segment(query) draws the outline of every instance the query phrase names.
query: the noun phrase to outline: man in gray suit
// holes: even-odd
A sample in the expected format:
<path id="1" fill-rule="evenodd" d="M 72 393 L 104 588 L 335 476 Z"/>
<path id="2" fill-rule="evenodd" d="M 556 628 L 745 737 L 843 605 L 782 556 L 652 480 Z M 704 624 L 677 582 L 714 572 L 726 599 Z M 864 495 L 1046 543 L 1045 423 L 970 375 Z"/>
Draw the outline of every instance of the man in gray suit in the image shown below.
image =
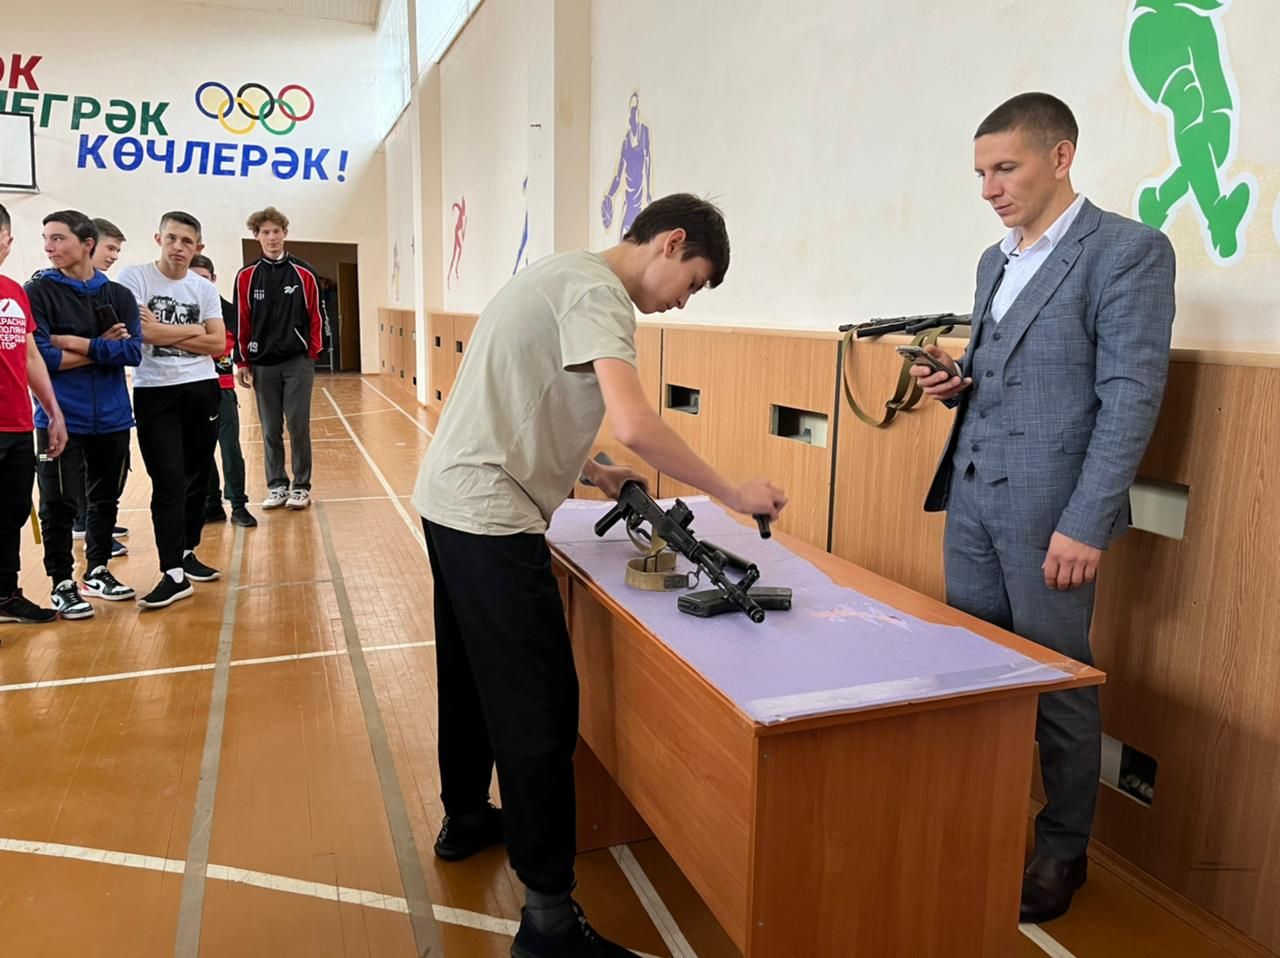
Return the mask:
<path id="1" fill-rule="evenodd" d="M 945 564 L 949 604 L 1085 663 L 1093 662 L 1089 642 L 1095 574 L 1103 551 L 1129 524 L 1128 491 L 1154 428 L 1166 380 L 1174 305 L 1174 253 L 1166 236 L 1137 222 L 1100 210 L 1074 191 L 1070 178 L 1078 127 L 1067 105 L 1047 94 L 1029 93 L 1008 100 L 983 121 L 975 135 L 975 168 L 987 200 L 1009 231 L 1003 242 L 986 249 L 978 265 L 971 342 L 959 364 L 936 346 L 930 350 L 951 372 L 912 367 L 926 393 L 957 409 L 957 419 L 928 495 L 925 510 L 946 511 Z M 1036 822 L 1036 850 L 1024 873 L 1020 920 L 1037 924 L 1062 915 L 1086 877 L 1086 856 L 1100 773 L 1100 722 L 1096 687 L 1041 695 L 1037 731 L 1047 803 Z"/>

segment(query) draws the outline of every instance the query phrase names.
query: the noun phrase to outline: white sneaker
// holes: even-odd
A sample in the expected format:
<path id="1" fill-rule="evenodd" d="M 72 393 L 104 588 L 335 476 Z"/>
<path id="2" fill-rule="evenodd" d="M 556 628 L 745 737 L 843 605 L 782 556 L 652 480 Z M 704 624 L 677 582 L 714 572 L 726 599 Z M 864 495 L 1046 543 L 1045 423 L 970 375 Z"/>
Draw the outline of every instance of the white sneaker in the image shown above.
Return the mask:
<path id="1" fill-rule="evenodd" d="M 262 508 L 267 510 L 276 509 L 284 506 L 289 498 L 288 489 L 284 487 L 270 488 L 267 498 L 262 503 Z"/>
<path id="2" fill-rule="evenodd" d="M 311 498 L 309 490 L 303 489 L 293 489 L 288 496 L 288 500 L 286 504 L 289 509 L 299 510 L 307 508 L 311 503 Z"/>

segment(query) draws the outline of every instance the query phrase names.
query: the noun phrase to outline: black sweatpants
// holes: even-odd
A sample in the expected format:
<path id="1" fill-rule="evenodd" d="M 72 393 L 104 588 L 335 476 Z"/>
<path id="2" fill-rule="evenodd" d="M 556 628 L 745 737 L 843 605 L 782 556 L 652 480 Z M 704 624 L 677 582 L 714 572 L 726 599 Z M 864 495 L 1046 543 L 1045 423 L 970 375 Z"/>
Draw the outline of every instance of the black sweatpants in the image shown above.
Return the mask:
<path id="1" fill-rule="evenodd" d="M 0 599 L 8 598 L 17 590 L 20 567 L 21 532 L 30 514 L 32 506 L 32 492 L 36 462 L 31 431 L 18 432 L 0 432 L 0 497 Z"/>
<path id="2" fill-rule="evenodd" d="M 239 439 L 238 399 L 234 388 L 221 388 L 221 395 L 217 444 L 221 451 L 222 469 L 222 486 L 220 482 L 216 462 L 211 462 L 206 502 L 207 509 L 221 508 L 221 503 L 224 495 L 234 509 L 246 506 L 248 501 L 245 490 L 245 466 Z"/>
<path id="3" fill-rule="evenodd" d="M 525 886 L 545 894 L 560 894 L 573 888 L 576 845 L 576 818 L 573 759 L 578 727 L 578 682 L 560 593 L 551 570 L 550 554 L 543 535 L 480 536 L 457 531 L 423 520 L 435 587 L 434 608 L 438 681 L 438 744 L 444 808 L 447 815 L 462 815 L 486 804 L 495 763 L 501 791 L 506 839 L 511 864 Z"/>
<path id="4" fill-rule="evenodd" d="M 72 526 L 77 512 L 83 505 L 86 528 L 85 546 L 86 572 L 107 565 L 111 555 L 112 531 L 116 523 L 118 504 L 129 466 L 130 429 L 102 434 L 69 433 L 64 451 L 56 458 L 36 464 L 40 498 L 39 517 L 41 522 L 45 568 L 54 585 L 73 577 Z M 43 452 L 48 446 L 47 429 L 37 429 L 37 448 Z"/>
<path id="5" fill-rule="evenodd" d="M 151 513 L 161 572 L 182 567 L 183 551 L 199 546 L 204 518 L 204 506 L 217 436 L 221 394 L 217 378 L 178 385 L 134 388 L 134 409 L 140 449 L 152 484 Z"/>

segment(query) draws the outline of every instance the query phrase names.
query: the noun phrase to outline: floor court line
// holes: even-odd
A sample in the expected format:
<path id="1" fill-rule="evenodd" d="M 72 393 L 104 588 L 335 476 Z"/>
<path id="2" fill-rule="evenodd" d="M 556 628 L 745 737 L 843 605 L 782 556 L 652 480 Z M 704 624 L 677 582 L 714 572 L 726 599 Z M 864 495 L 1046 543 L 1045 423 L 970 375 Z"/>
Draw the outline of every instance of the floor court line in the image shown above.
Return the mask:
<path id="1" fill-rule="evenodd" d="M 229 584 L 225 599 L 196 798 L 192 816 L 186 866 L 184 870 L 175 944 L 175 958 L 198 958 L 205 891 L 205 873 L 207 869 L 228 696 L 231 657 L 238 607 L 236 590 L 242 570 L 245 538 L 244 527 L 236 527 Z"/>
<path id="2" fill-rule="evenodd" d="M 207 879 L 257 887 L 289 894 L 351 904 L 408 915 L 408 902 L 402 897 L 346 886 L 306 881 L 280 875 L 210 863 L 206 875 Z M 181 875 L 187 866 L 184 861 L 74 845 L 0 838 L 0 852 L 35 855 Z M 472 911 L 437 905 L 432 907 L 435 919 L 443 923 L 513 937 L 518 929 L 519 922 Z"/>
<path id="3" fill-rule="evenodd" d="M 610 851 L 658 932 L 674 958 L 696 958 L 696 953 L 679 928 L 678 924 L 628 846 L 617 845 L 610 847 Z"/>
<path id="4" fill-rule="evenodd" d="M 401 504 L 400 500 L 382 472 L 352 428 L 337 402 L 325 386 L 322 391 L 334 409 L 366 462 L 385 491 L 408 528 L 414 539 L 426 556 L 427 550 L 423 532 L 420 524 L 412 520 Z"/>
<path id="5" fill-rule="evenodd" d="M 434 433 L 401 406 L 395 400 L 388 396 L 370 382 L 362 379 L 361 383 L 371 389 L 383 398 L 392 403 L 394 407 L 412 423 L 429 437 L 434 439 Z"/>
<path id="6" fill-rule="evenodd" d="M 1077 958 L 1074 954 L 1062 945 L 1038 925 L 1031 925 L 1023 924 L 1018 926 L 1020 932 L 1034 943 L 1051 958 Z"/>
<path id="7" fill-rule="evenodd" d="M 414 836 L 403 791 L 350 601 L 340 561 L 335 548 L 325 505 L 317 506 L 318 525 L 336 596 L 348 658 L 364 717 L 367 738 L 383 798 L 383 809 L 390 834 L 418 954 L 424 956 L 441 954 L 442 947 L 420 854 Z"/>
<path id="8" fill-rule="evenodd" d="M 155 676 L 214 670 L 217 663 L 200 663 L 190 665 L 116 673 L 18 683 L 0 686 L 0 693 L 25 691 L 131 680 Z M 228 664 L 232 668 L 339 656 L 346 654 L 347 649 L 343 647 L 303 653 L 286 654 L 277 656 L 233 660 Z M 364 647 L 364 652 L 377 652 L 416 648 L 434 647 L 434 641 L 420 641 Z"/>

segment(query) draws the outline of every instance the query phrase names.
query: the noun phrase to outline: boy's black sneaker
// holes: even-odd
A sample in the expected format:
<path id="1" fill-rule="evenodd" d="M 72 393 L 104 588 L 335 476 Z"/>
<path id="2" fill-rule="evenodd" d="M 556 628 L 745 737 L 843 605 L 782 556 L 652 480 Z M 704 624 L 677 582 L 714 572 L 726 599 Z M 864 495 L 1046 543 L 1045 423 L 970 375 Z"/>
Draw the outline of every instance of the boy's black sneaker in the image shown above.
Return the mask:
<path id="1" fill-rule="evenodd" d="M 435 855 L 445 861 L 454 862 L 463 860 L 489 847 L 504 842 L 502 811 L 487 804 L 483 809 L 457 816 L 445 816 L 434 846 Z"/>
<path id="2" fill-rule="evenodd" d="M 205 506 L 203 519 L 204 523 L 219 522 L 225 522 L 227 516 L 220 502 L 208 502 Z"/>
<path id="3" fill-rule="evenodd" d="M 255 517 L 249 512 L 245 506 L 233 507 L 230 517 L 231 522 L 236 525 L 248 528 L 256 527 L 258 523 Z"/>
<path id="4" fill-rule="evenodd" d="M 139 607 L 146 609 L 163 608 L 181 599 L 191 596 L 194 591 L 190 581 L 185 575 L 180 582 L 175 582 L 167 573 L 163 573 L 159 583 L 150 593 L 138 600 Z"/>
<path id="5" fill-rule="evenodd" d="M 217 580 L 220 576 L 219 571 L 200 562 L 193 552 L 185 556 L 182 563 L 184 572 L 187 578 L 199 582 L 205 582 Z"/>
<path id="6" fill-rule="evenodd" d="M 511 958 L 639 958 L 636 954 L 604 938 L 590 926 L 578 902 L 570 900 L 575 920 L 562 934 L 549 935 L 539 931 L 530 919 L 526 908 L 522 908 L 522 919 L 511 949 Z"/>
<path id="7" fill-rule="evenodd" d="M 58 617 L 58 613 L 51 609 L 43 609 L 24 597 L 21 589 L 17 589 L 12 595 L 0 602 L 0 622 L 8 622 L 24 624 L 45 624 L 55 621 Z"/>
<path id="8" fill-rule="evenodd" d="M 134 589 L 120 582 L 108 570 L 105 566 L 100 566 L 85 576 L 81 588 L 84 594 L 112 601 L 122 601 L 132 598 L 137 594 Z"/>
<path id="9" fill-rule="evenodd" d="M 111 558 L 120 558 L 127 555 L 129 550 L 125 544 L 114 538 L 112 539 Z"/>

